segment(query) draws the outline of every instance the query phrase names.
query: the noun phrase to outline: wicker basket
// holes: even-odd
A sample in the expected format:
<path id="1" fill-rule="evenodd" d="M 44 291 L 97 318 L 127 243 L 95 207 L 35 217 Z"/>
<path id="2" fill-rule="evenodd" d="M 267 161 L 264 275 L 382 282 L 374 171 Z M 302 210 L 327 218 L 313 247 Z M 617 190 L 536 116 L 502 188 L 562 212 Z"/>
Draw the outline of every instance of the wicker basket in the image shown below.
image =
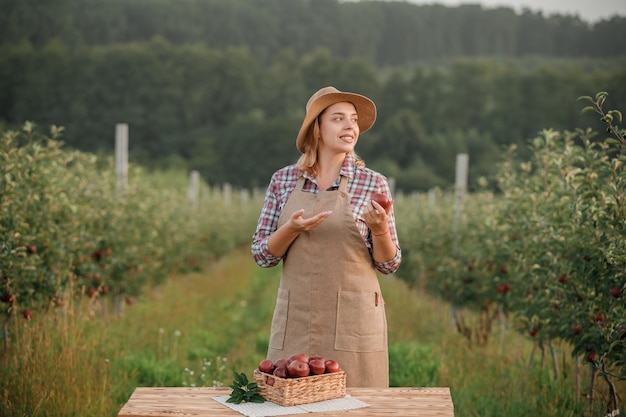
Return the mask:
<path id="1" fill-rule="evenodd" d="M 259 393 L 267 400 L 283 406 L 290 406 L 311 403 L 331 399 L 344 397 L 346 393 L 346 373 L 343 371 L 336 372 L 297 378 L 280 378 L 256 369 L 253 374 L 254 380 L 260 388 Z"/>

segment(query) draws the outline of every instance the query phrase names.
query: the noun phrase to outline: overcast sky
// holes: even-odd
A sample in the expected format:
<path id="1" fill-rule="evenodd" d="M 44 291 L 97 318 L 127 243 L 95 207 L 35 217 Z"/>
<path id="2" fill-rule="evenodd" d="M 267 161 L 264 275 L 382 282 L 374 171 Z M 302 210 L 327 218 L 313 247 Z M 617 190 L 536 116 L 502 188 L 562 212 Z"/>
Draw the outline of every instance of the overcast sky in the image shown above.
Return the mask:
<path id="1" fill-rule="evenodd" d="M 599 20 L 609 18 L 615 14 L 626 17 L 626 0 L 405 0 L 419 4 L 430 4 L 437 3 L 452 6 L 457 6 L 463 4 L 480 4 L 487 8 L 502 6 L 510 7 L 519 12 L 525 7 L 534 11 L 542 11 L 544 16 L 548 16 L 556 13 L 562 14 L 577 15 L 587 22 L 595 23 Z M 347 0 L 350 1 L 359 1 L 357 0 Z"/>

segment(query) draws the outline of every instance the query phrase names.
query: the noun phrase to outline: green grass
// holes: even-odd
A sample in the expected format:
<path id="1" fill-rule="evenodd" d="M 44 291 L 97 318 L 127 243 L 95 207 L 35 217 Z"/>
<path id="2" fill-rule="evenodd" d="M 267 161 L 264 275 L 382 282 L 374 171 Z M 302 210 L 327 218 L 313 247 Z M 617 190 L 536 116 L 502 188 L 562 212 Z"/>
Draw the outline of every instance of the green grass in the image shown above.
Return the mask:
<path id="1" fill-rule="evenodd" d="M 122 316 L 113 316 L 104 301 L 86 302 L 29 323 L 18 316 L 9 323 L 11 348 L 0 360 L 0 415 L 8 417 L 115 416 L 137 386 L 200 386 L 229 385 L 233 371 L 250 373 L 265 354 L 274 300 L 281 268 L 263 269 L 254 265 L 247 248 L 232 253 L 203 272 L 171 277 L 166 283 L 126 308 Z M 398 386 L 449 386 L 451 390 L 457 417 L 476 416 L 583 416 L 586 405 L 576 398 L 574 367 L 566 349 L 556 350 L 561 376 L 556 378 L 547 363 L 543 367 L 538 357 L 528 366 L 532 346 L 531 342 L 505 326 L 495 332 L 487 346 L 471 346 L 452 329 L 449 307 L 435 298 L 407 288 L 405 283 L 393 277 L 381 277 L 389 324 L 391 384 Z M 588 369 L 581 367 L 583 382 L 587 380 Z M 619 387 L 623 399 L 624 384 Z"/>

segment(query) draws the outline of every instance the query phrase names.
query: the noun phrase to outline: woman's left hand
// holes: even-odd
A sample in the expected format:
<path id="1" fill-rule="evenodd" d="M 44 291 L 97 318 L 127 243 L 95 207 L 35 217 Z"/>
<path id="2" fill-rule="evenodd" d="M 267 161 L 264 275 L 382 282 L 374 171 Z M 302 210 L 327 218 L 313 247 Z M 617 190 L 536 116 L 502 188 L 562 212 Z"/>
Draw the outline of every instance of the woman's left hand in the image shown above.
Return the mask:
<path id="1" fill-rule="evenodd" d="M 388 230 L 388 214 L 382 206 L 377 202 L 372 200 L 370 205 L 368 209 L 363 214 L 363 218 L 366 223 L 374 235 L 378 235 L 383 234 Z"/>

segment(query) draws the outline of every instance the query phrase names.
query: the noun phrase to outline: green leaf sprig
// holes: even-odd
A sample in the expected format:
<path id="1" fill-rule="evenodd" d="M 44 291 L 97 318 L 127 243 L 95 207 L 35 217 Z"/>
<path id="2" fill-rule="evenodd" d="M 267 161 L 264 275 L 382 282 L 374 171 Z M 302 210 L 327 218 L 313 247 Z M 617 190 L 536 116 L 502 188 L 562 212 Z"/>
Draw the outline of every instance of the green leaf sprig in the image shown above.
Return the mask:
<path id="1" fill-rule="evenodd" d="M 264 397 L 260 395 L 258 391 L 259 389 L 258 384 L 254 382 L 249 382 L 247 376 L 243 373 L 233 372 L 234 376 L 233 382 L 229 386 L 233 390 L 230 396 L 226 401 L 226 402 L 238 404 L 245 402 L 261 403 L 267 401 Z"/>

